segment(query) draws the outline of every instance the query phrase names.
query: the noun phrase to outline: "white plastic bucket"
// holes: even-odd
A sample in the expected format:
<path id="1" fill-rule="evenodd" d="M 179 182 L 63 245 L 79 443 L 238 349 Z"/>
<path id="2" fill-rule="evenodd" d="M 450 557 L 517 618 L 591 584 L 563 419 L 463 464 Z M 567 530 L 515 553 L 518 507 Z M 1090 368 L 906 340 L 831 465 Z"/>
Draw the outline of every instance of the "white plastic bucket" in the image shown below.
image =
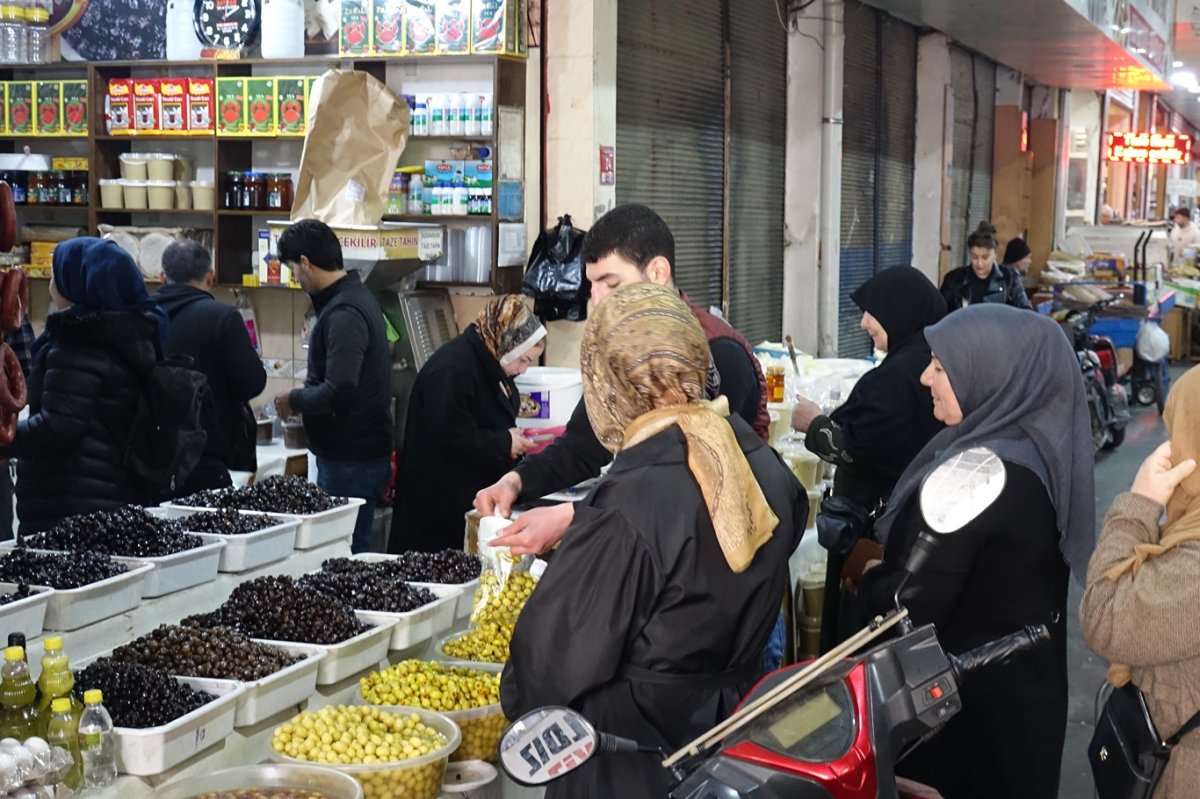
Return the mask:
<path id="1" fill-rule="evenodd" d="M 474 760 L 448 764 L 443 779 L 442 791 L 439 799 L 500 799 L 501 792 L 497 769 L 484 761 Z"/>
<path id="2" fill-rule="evenodd" d="M 566 425 L 582 397 L 582 373 L 577 369 L 554 367 L 530 367 L 525 374 L 516 377 L 515 382 L 520 393 L 521 405 L 518 415 L 518 426 L 525 428 L 557 427 Z"/>

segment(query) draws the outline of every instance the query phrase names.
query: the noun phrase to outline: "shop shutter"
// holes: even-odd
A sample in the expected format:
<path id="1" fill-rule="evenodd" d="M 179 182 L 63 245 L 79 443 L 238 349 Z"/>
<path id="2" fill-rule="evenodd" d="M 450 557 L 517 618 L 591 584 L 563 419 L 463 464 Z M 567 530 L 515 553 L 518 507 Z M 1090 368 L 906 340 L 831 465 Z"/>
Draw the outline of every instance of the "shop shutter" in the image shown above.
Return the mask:
<path id="1" fill-rule="evenodd" d="M 954 100 L 954 127 L 951 212 L 951 268 L 967 265 L 969 259 L 965 238 L 984 220 L 990 220 L 996 76 L 995 64 L 982 56 L 955 46 L 951 50 L 951 71 Z"/>
<path id="2" fill-rule="evenodd" d="M 618 17 L 616 167 L 616 202 L 646 204 L 659 213 L 671 228 L 676 242 L 675 275 L 677 284 L 700 306 L 720 305 L 722 248 L 724 92 L 721 3 L 714 0 L 644 0 L 619 6 Z"/>
<path id="3" fill-rule="evenodd" d="M 732 100 L 729 205 L 730 240 L 729 275 L 729 321 L 752 342 L 780 340 L 782 321 L 784 223 L 784 167 L 786 144 L 786 56 L 787 38 L 775 12 L 775 0 L 730 0 L 730 19 Z"/>

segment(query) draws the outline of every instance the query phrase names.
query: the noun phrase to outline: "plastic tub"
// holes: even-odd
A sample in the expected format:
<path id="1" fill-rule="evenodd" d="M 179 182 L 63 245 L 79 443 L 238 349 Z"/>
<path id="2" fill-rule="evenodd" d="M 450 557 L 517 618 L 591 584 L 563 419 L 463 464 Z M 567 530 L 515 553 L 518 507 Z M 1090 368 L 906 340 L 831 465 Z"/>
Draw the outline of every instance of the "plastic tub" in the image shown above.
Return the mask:
<path id="1" fill-rule="evenodd" d="M 192 799 L 199 795 L 212 792 L 259 788 L 284 788 L 315 791 L 333 799 L 364 799 L 361 786 L 354 778 L 320 766 L 270 763 L 228 769 L 174 783 L 168 786 L 154 788 L 155 799 Z"/>
<path id="2" fill-rule="evenodd" d="M 480 583 L 480 579 L 476 578 L 466 583 L 456 584 L 448 584 L 417 582 L 412 584 L 429 587 L 440 586 L 457 589 L 459 593 L 454 611 L 454 619 L 464 619 L 469 617 L 473 609 L 474 597 Z M 382 553 L 358 553 L 353 555 L 352 559 L 373 563 L 396 559 L 397 555 Z M 450 628 L 448 626 L 441 629 L 434 629 L 434 635 Z M 450 625 L 454 624 L 452 619 Z"/>
<path id="3" fill-rule="evenodd" d="M 175 185 L 175 207 L 182 210 L 191 209 L 192 205 L 192 192 L 190 187 L 186 181 L 178 181 Z"/>
<path id="4" fill-rule="evenodd" d="M 122 183 L 124 207 L 128 209 L 143 210 L 148 209 L 148 185 L 147 181 L 143 181 L 124 179 Z"/>
<path id="5" fill-rule="evenodd" d="M 807 489 L 807 493 L 809 504 L 809 513 L 806 526 L 806 529 L 815 529 L 817 514 L 819 513 L 824 492 L 823 488 Z"/>
<path id="6" fill-rule="evenodd" d="M 204 210 L 208 211 L 215 210 L 215 184 L 211 181 L 191 181 L 192 197 L 192 207 L 196 210 Z"/>
<path id="7" fill-rule="evenodd" d="M 61 631 L 71 631 L 129 611 L 137 607 L 141 600 L 146 576 L 155 568 L 151 564 L 135 565 L 130 564 L 130 569 L 125 573 L 75 589 L 57 589 L 51 594 L 47 605 L 44 625 L 46 630 Z"/>
<path id="8" fill-rule="evenodd" d="M 283 428 L 284 446 L 288 449 L 304 449 L 308 447 L 308 442 L 305 428 L 303 422 L 299 421 L 286 421 L 282 423 Z"/>
<path id="9" fill-rule="evenodd" d="M 498 770 L 489 763 L 475 760 L 452 762 L 447 766 L 443 779 L 441 799 L 501 799 L 502 793 Z"/>
<path id="10" fill-rule="evenodd" d="M 174 208 L 176 182 L 171 180 L 152 180 L 147 182 L 148 207 L 153 210 L 170 210 Z"/>
<path id="11" fill-rule="evenodd" d="M 435 645 L 435 654 L 437 658 L 445 662 L 460 665 L 480 664 L 488 661 L 468 660 L 450 655 L 445 652 L 444 647 L 446 643 L 458 639 L 471 631 L 469 630 L 460 630 L 439 639 Z M 498 665 L 502 667 L 504 663 L 490 663 L 493 665 Z"/>
<path id="12" fill-rule="evenodd" d="M 386 658 L 394 621 L 371 622 L 360 613 L 356 613 L 360 620 L 376 625 L 367 631 L 338 644 L 328 645 L 261 639 L 252 639 L 293 653 L 302 654 L 314 650 L 326 653 L 319 665 L 316 684 L 322 686 L 333 684 L 371 668 L 376 668 Z"/>
<path id="13" fill-rule="evenodd" d="M 146 575 L 142 598 L 156 598 L 215 580 L 217 575 L 224 541 L 207 541 L 198 547 L 160 557 L 131 558 L 113 555 L 113 560 L 124 563 L 132 568 L 138 564 L 147 563 L 153 565 L 153 570 Z"/>
<path id="14" fill-rule="evenodd" d="M 100 179 L 99 181 L 101 200 L 101 206 L 106 209 L 119 209 L 124 207 L 122 180 L 118 179 Z"/>
<path id="15" fill-rule="evenodd" d="M 299 526 L 296 536 L 295 549 L 312 549 L 345 538 L 352 537 L 358 510 L 365 502 L 360 498 L 347 498 L 347 504 L 314 514 L 287 514 L 266 512 L 261 514 L 284 521 L 299 521 Z M 165 503 L 159 507 L 174 511 L 183 511 L 185 516 L 197 512 L 214 510 L 215 508 L 179 505 L 174 503 Z"/>
<path id="16" fill-rule="evenodd" d="M 520 393 L 520 410 L 517 423 L 521 427 L 536 428 L 566 425 L 582 397 L 582 383 L 581 372 L 577 369 L 554 367 L 530 367 L 525 374 L 516 377 L 515 382 Z"/>
<path id="17" fill-rule="evenodd" d="M 255 725 L 287 709 L 301 705 L 316 692 L 317 678 L 320 663 L 326 656 L 325 652 L 316 647 L 306 647 L 305 651 L 295 650 L 292 654 L 304 654 L 303 660 L 259 680 L 241 683 L 245 690 L 238 697 L 234 724 L 238 727 Z M 227 681 L 208 678 L 192 678 L 187 680 L 206 690 L 212 690 L 204 686 L 210 683 L 219 684 Z"/>
<path id="18" fill-rule="evenodd" d="M 232 681 L 200 680 L 179 677 L 178 681 L 217 695 L 216 699 L 166 725 L 145 729 L 115 728 L 115 746 L 118 772 L 136 776 L 152 776 L 160 774 L 201 752 L 224 741 L 233 731 L 238 699 L 245 689 L 241 684 Z"/>
<path id="19" fill-rule="evenodd" d="M 505 716 L 500 703 L 496 702 L 485 706 L 443 713 L 460 727 L 462 738 L 460 746 L 451 756 L 451 762 L 478 760 L 494 762 L 498 759 L 498 745 L 510 722 Z M 494 674 L 501 674 L 504 665 L 475 662 L 444 661 L 444 665 L 469 668 Z"/>
<path id="20" fill-rule="evenodd" d="M 826 573 L 822 571 L 811 571 L 803 576 L 799 581 L 801 590 L 804 615 L 811 617 L 821 617 L 823 608 L 825 586 L 826 582 Z"/>
<path id="21" fill-rule="evenodd" d="M 167 153 L 149 153 L 142 156 L 146 159 L 147 167 L 147 178 L 151 181 L 173 181 L 175 171 L 176 155 Z"/>
<path id="22" fill-rule="evenodd" d="M 188 531 L 210 542 L 222 541 L 225 545 L 221 552 L 218 571 L 236 573 L 245 571 L 289 557 L 294 550 L 295 533 L 299 526 L 299 521 L 285 521 L 251 533 L 231 535 L 192 531 Z M 186 519 L 196 512 L 173 508 L 146 508 L 147 513 L 164 518 L 180 519 L 187 531 Z M 247 511 L 238 511 L 245 515 L 265 515 Z"/>
<path id="23" fill-rule="evenodd" d="M 397 613 L 378 611 L 356 610 L 362 621 L 373 624 L 394 624 L 389 642 L 389 650 L 395 651 L 408 649 L 416 645 L 432 639 L 433 635 L 443 632 L 452 626 L 458 593 L 453 587 L 431 584 L 410 583 L 411 585 L 427 588 L 437 596 L 436 600 L 409 612 Z"/>
<path id="24" fill-rule="evenodd" d="M 0 606 L 0 628 L 10 633 L 22 633 L 28 641 L 42 635 L 49 601 L 55 590 L 48 587 L 30 587 L 34 595 Z M 10 594 L 18 589 L 18 585 L 13 583 L 0 583 L 0 594 Z"/>
<path id="25" fill-rule="evenodd" d="M 448 740 L 446 745 L 426 755 L 406 760 L 365 765 L 317 764 L 295 759 L 274 751 L 271 756 L 279 762 L 297 765 L 318 765 L 355 778 L 363 788 L 365 799 L 437 799 L 449 757 L 460 746 L 461 736 L 458 726 L 444 715 L 417 708 L 388 706 L 379 709 L 406 715 L 415 713 L 421 717 L 421 721 L 441 733 Z"/>
<path id="26" fill-rule="evenodd" d="M 148 159 L 145 154 L 135 153 L 123 153 L 119 156 L 121 177 L 125 180 L 138 181 L 146 181 L 148 177 Z"/>

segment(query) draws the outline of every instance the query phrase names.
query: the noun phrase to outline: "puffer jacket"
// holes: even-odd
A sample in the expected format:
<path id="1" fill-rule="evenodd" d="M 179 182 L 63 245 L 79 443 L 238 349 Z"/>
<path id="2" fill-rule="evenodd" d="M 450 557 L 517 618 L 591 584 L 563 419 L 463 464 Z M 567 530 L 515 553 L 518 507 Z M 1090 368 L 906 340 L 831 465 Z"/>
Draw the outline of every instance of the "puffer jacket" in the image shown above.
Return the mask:
<path id="1" fill-rule="evenodd" d="M 988 278 L 988 285 L 981 302 L 1002 304 L 1025 309 L 1032 309 L 1032 305 L 1024 288 L 1021 276 L 1015 269 L 1003 264 L 996 264 Z M 971 266 L 964 266 L 948 272 L 942 282 L 941 292 L 946 302 L 948 312 L 956 311 L 970 304 L 971 290 L 971 281 L 974 275 Z"/>
<path id="2" fill-rule="evenodd" d="M 1159 522 L 1165 507 L 1143 496 L 1125 492 L 1116 499 L 1107 516 L 1089 565 L 1087 587 L 1080 608 L 1080 624 L 1087 646 L 1100 657 L 1131 667 L 1132 682 L 1144 692 L 1154 723 L 1163 738 L 1173 735 L 1200 707 L 1200 620 L 1194 611 L 1200 603 L 1200 540 L 1188 540 L 1143 563 L 1135 576 L 1128 571 L 1113 583 L 1103 573 L 1132 555 L 1136 545 L 1159 542 Z M 1153 799 L 1191 799 L 1200 783 L 1200 731 L 1194 731 L 1183 738 L 1173 752 Z"/>
<path id="3" fill-rule="evenodd" d="M 101 510 L 113 510 L 130 503 L 149 504 L 155 497 L 123 463 L 125 447 L 139 401 L 144 375 L 156 364 L 156 320 L 137 312 L 95 312 L 72 309 L 50 316 L 36 354 L 29 381 L 29 418 L 19 423 L 14 443 L 0 452 L 0 456 L 18 458 L 17 509 L 22 534 L 47 529 L 66 516 Z"/>

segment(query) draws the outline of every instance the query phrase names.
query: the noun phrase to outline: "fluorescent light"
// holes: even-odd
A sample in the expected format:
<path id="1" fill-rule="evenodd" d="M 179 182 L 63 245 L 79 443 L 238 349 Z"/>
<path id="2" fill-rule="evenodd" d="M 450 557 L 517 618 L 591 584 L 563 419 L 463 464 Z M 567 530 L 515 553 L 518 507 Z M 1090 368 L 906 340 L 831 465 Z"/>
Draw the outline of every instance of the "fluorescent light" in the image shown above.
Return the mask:
<path id="1" fill-rule="evenodd" d="M 1119 29 L 1119 33 L 1123 34 L 1127 34 L 1131 32 L 1132 28 L 1127 26 Z"/>
<path id="2" fill-rule="evenodd" d="M 1185 62 L 1177 60 L 1172 62 L 1172 67 L 1177 69 L 1183 67 Z"/>
<path id="3" fill-rule="evenodd" d="M 1172 73 L 1170 77 L 1170 82 L 1176 86 L 1185 87 L 1192 87 L 1197 85 L 1197 75 L 1192 71 L 1188 70 L 1186 71 L 1177 71 Z"/>
<path id="4" fill-rule="evenodd" d="M 1142 48 L 1138 47 L 1140 48 L 1135 48 L 1134 52 L 1137 54 L 1146 54 L 1147 52 L 1146 48 Z"/>

